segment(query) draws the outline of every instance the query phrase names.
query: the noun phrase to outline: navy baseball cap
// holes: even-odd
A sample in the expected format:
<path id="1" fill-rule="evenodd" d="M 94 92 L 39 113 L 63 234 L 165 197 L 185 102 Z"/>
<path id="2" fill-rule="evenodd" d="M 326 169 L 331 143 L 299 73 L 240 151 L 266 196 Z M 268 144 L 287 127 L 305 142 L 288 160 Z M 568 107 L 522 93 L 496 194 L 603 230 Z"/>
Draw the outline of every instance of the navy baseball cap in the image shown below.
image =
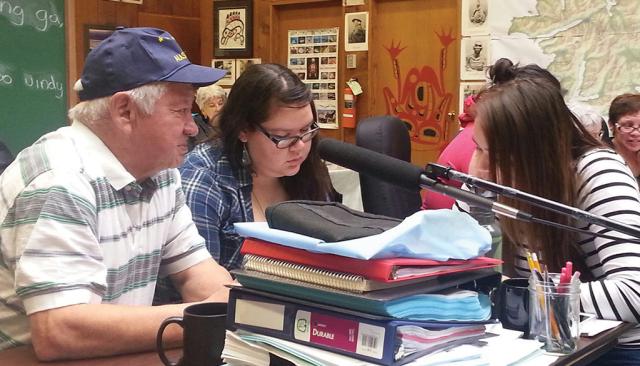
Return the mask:
<path id="1" fill-rule="evenodd" d="M 81 84 L 78 89 L 79 99 L 83 101 L 108 96 L 120 91 L 126 91 L 149 83 L 161 81 L 193 84 L 198 87 L 212 84 L 225 76 L 226 71 L 214 68 L 192 64 L 173 36 L 164 30 L 153 28 L 123 28 L 116 31 L 102 42 L 88 54 L 80 80 Z"/>

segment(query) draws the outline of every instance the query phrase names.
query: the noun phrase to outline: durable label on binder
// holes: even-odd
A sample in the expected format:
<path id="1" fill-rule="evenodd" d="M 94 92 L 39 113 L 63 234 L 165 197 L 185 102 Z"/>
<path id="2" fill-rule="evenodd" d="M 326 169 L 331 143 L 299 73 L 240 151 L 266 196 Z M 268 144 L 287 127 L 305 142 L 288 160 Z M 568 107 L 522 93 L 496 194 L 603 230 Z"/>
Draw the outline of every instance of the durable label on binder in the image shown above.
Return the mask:
<path id="1" fill-rule="evenodd" d="M 381 327 L 363 323 L 353 320 L 305 311 L 300 310 L 296 312 L 294 335 L 295 339 L 355 353 L 380 359 L 382 358 L 383 352 L 385 329 Z"/>

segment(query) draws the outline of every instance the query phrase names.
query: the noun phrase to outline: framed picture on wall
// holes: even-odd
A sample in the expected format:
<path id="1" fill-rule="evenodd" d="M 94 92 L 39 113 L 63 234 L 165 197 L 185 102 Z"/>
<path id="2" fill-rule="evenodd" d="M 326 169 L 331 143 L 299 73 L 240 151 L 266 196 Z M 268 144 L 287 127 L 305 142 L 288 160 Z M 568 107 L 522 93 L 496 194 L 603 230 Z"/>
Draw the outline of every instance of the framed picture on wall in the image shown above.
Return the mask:
<path id="1" fill-rule="evenodd" d="M 213 16 L 214 42 L 214 56 L 222 58 L 252 58 L 252 0 L 218 0 L 214 2 Z"/>
<path id="2" fill-rule="evenodd" d="M 111 25 L 85 25 L 84 39 L 85 49 L 85 55 L 98 46 L 98 44 L 108 37 L 115 31 L 116 27 Z"/>
<path id="3" fill-rule="evenodd" d="M 488 0 L 462 0 L 461 13 L 462 36 L 477 35 L 489 35 L 489 30 L 488 24 L 489 22 L 489 7 Z"/>
<path id="4" fill-rule="evenodd" d="M 487 83 L 485 82 L 461 82 L 459 89 L 460 94 L 459 95 L 459 106 L 458 113 L 462 113 L 464 109 L 464 101 L 468 96 L 473 95 L 477 95 L 482 89 L 486 87 Z"/>
<path id="5" fill-rule="evenodd" d="M 462 37 L 461 49 L 460 78 L 462 80 L 485 80 L 486 76 L 486 70 L 490 62 L 490 49 L 489 51 L 490 40 L 490 36 L 479 36 L 475 37 Z"/>
<path id="6" fill-rule="evenodd" d="M 359 12 L 357 13 L 345 13 L 345 20 L 344 28 L 345 34 L 345 51 L 349 52 L 354 51 L 364 51 L 368 50 L 368 46 L 369 12 Z"/>
<path id="7" fill-rule="evenodd" d="M 236 76 L 236 80 L 243 73 L 246 68 L 254 64 L 261 64 L 261 58 L 251 58 L 247 59 L 237 59 L 235 60 L 236 64 L 235 66 Z"/>
<path id="8" fill-rule="evenodd" d="M 224 87 L 229 87 L 233 85 L 236 79 L 236 59 L 212 59 L 212 67 L 219 69 L 226 70 L 227 74 L 223 78 L 219 80 L 216 84 Z"/>

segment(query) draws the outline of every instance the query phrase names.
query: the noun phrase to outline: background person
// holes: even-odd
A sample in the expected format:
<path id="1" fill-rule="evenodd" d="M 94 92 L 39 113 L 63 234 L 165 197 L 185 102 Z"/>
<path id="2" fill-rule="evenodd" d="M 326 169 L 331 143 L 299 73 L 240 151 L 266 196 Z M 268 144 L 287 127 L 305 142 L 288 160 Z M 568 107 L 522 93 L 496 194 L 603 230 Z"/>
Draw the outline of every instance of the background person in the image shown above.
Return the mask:
<path id="1" fill-rule="evenodd" d="M 569 102 L 567 105 L 571 111 L 582 124 L 589 133 L 593 136 L 607 144 L 610 145 L 610 139 L 606 121 L 604 119 L 595 109 L 585 104 L 577 102 Z"/>
<path id="2" fill-rule="evenodd" d="M 119 29 L 88 54 L 80 80 L 76 84 L 81 102 L 68 111 L 72 124 L 47 134 L 36 143 L 22 151 L 0 178 L 0 195 L 4 198 L 0 207 L 0 330 L 0 349 L 31 343 L 38 358 L 44 360 L 93 357 L 153 349 L 160 324 L 167 317 L 181 315 L 186 304 L 151 307 L 157 275 L 170 275 L 185 301 L 226 301 L 229 291 L 223 285 L 231 281 L 230 274 L 212 259 L 194 225 L 182 194 L 179 174 L 175 167 L 181 163 L 187 150 L 187 138 L 197 131 L 191 116 L 195 85 L 208 85 L 224 75 L 223 71 L 191 64 L 172 36 L 163 30 L 150 28 Z M 181 330 L 176 326 L 167 333 L 167 343 L 178 344 L 182 338 Z"/>
<path id="3" fill-rule="evenodd" d="M 565 104 L 559 88 L 542 79 L 531 78 L 511 81 L 491 88 L 478 101 L 474 136 L 477 146 L 470 168 L 473 175 L 478 175 L 504 185 L 634 226 L 640 226 L 640 206 L 638 184 L 622 158 L 587 132 Z M 629 241 L 629 235 L 604 229 L 594 224 L 578 223 L 579 228 L 595 233 L 605 233 L 619 239 L 602 238 L 587 234 L 580 234 L 546 225 L 517 221 L 503 217 L 500 221 L 503 234 L 509 237 L 516 253 L 513 258 L 505 258 L 505 266 L 520 276 L 529 276 L 525 250 L 541 253 L 543 262 L 548 266 L 550 272 L 558 272 L 569 259 L 581 273 L 581 309 L 602 318 L 637 323 L 640 306 L 640 269 L 637 265 L 640 249 L 638 245 Z M 620 346 L 603 357 L 603 364 L 636 365 L 640 363 L 640 330 L 635 328 L 619 338 Z M 573 226 L 575 221 L 563 215 L 508 198 L 500 198 L 501 202 L 545 220 Z M 618 357 L 627 361 L 620 363 L 610 362 Z"/>
<path id="4" fill-rule="evenodd" d="M 610 106 L 609 111 L 609 125 L 612 132 L 612 145 L 615 149 L 624 159 L 636 178 L 636 180 L 640 180 L 640 94 L 625 94 L 615 97 Z"/>
<path id="5" fill-rule="evenodd" d="M 473 140 L 473 135 L 475 112 L 475 101 L 477 97 L 475 95 L 471 95 L 464 100 L 464 111 L 458 117 L 462 130 L 452 139 L 439 156 L 437 160 L 437 164 L 449 167 L 460 172 L 467 173 L 469 169 L 469 163 L 475 149 L 475 144 Z M 450 209 L 456 201 L 452 197 L 427 189 L 424 195 L 422 205 L 422 209 Z M 463 183 L 453 180 L 443 180 L 441 181 L 445 184 L 460 188 Z"/>
<path id="6" fill-rule="evenodd" d="M 295 74 L 285 67 L 275 64 L 257 64 L 246 70 L 235 83 L 220 117 L 220 138 L 209 143 L 198 145 L 188 156 L 180 169 L 187 203 L 191 209 L 200 234 L 204 236 L 209 250 L 219 263 L 229 269 L 240 267 L 241 259 L 239 251 L 243 239 L 234 232 L 233 224 L 237 222 L 265 221 L 265 209 L 272 204 L 288 200 L 300 199 L 326 201 L 333 199 L 333 190 L 327 169 L 316 150 L 319 129 L 316 123 L 317 115 L 309 89 Z"/>
<path id="7" fill-rule="evenodd" d="M 198 135 L 189 138 L 189 151 L 197 144 L 207 140 L 211 139 L 215 136 L 218 123 L 217 118 L 226 101 L 227 95 L 225 90 L 217 85 L 214 84 L 198 88 L 196 94 L 196 102 L 201 113 L 195 113 L 193 116 L 194 121 L 198 127 Z"/>

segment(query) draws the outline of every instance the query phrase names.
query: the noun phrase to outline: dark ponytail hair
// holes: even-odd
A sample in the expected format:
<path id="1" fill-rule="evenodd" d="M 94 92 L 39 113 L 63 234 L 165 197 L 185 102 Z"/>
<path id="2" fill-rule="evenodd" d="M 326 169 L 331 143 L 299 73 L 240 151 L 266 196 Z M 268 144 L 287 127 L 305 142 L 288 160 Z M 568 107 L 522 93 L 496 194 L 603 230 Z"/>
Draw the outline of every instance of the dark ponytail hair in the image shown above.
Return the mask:
<path id="1" fill-rule="evenodd" d="M 516 79 L 543 79 L 549 82 L 560 90 L 561 94 L 565 94 L 560 82 L 552 73 L 536 64 L 530 64 L 523 66 L 519 66 L 519 64 L 515 64 L 510 60 L 506 58 L 501 58 L 496 61 L 494 65 L 490 66 L 488 71 L 490 79 L 495 86 Z"/>

